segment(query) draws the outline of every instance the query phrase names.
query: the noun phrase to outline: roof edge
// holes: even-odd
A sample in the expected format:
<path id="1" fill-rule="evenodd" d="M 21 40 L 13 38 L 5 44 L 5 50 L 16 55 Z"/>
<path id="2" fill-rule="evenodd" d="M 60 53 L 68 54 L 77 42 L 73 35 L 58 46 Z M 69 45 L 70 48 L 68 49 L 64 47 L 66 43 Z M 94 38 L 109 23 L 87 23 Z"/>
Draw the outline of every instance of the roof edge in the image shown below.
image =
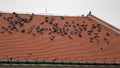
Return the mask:
<path id="1" fill-rule="evenodd" d="M 119 34 L 120 34 L 120 29 L 115 27 L 108 23 L 95 16 L 90 13 L 86 16 L 93 20 L 106 27 Z"/>
<path id="2" fill-rule="evenodd" d="M 66 15 L 62 15 L 51 13 L 40 13 L 28 12 L 16 12 L 14 13 L 21 14 L 29 14 L 27 15 L 31 14 L 38 15 L 51 16 L 58 16 L 71 17 L 86 17 L 86 15 L 81 14 L 83 15 L 68 15 L 64 14 Z M 5 14 L 11 14 L 15 11 L 3 11 L 5 12 L 0 12 L 0 13 Z"/>

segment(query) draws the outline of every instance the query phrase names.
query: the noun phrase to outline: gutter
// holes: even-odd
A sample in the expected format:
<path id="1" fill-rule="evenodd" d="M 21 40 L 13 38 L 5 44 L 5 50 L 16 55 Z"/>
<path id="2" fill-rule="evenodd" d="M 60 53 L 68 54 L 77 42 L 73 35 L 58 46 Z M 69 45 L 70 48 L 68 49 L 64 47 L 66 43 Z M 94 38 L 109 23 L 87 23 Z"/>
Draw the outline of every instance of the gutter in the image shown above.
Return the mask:
<path id="1" fill-rule="evenodd" d="M 114 65 L 112 66 L 116 65 L 114 66 L 119 65 L 120 65 L 120 62 L 84 62 L 80 61 L 82 62 L 79 62 L 75 61 L 77 62 L 73 61 L 75 62 L 61 61 L 49 61 L 35 60 L 0 60 L 0 65 L 14 65 L 12 66 L 16 65 L 20 66 L 19 65 L 27 66 L 31 65 L 36 66 L 40 65 L 41 66 L 73 66 L 86 65 Z"/>

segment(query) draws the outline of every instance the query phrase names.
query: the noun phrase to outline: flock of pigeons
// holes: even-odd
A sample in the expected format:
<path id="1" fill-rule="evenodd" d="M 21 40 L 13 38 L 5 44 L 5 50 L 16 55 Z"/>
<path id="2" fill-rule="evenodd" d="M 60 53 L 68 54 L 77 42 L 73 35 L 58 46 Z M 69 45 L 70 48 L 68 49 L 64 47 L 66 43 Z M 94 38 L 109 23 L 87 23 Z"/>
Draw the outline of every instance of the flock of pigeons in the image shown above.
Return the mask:
<path id="1" fill-rule="evenodd" d="M 29 27 L 31 28 L 27 29 L 24 29 L 23 26 L 25 26 L 25 24 L 30 23 L 32 23 L 30 22 L 34 19 L 34 15 L 33 13 L 29 15 L 29 17 L 28 18 L 24 18 L 22 17 L 18 14 L 14 12 L 13 12 L 11 16 L 7 17 L 5 17 L 1 14 L 3 13 L 0 13 L 0 17 L 1 17 L 10 25 L 0 25 L 1 27 L 0 34 L 5 34 L 3 33 L 7 31 L 8 32 L 10 33 L 8 34 L 12 34 L 13 32 L 13 30 L 15 30 L 19 32 L 31 34 L 34 36 L 37 34 L 35 33 L 45 34 L 43 33 L 48 32 L 49 36 L 50 35 L 49 39 L 51 40 L 55 40 L 56 36 L 55 38 L 54 34 L 57 34 L 61 36 L 68 36 L 68 38 L 72 40 L 74 36 L 72 35 L 79 35 L 77 36 L 81 38 L 84 37 L 83 31 L 86 31 L 88 35 L 92 36 L 91 35 L 93 36 L 89 38 L 89 42 L 92 43 L 95 41 L 98 41 L 96 42 L 100 43 L 100 40 L 101 36 L 100 38 L 99 34 L 101 31 L 101 24 L 91 24 L 93 25 L 89 28 L 91 29 L 88 29 L 88 23 L 87 25 L 86 21 L 82 21 L 82 23 L 76 23 L 75 21 L 69 22 L 67 22 L 63 23 L 63 26 L 58 26 L 62 23 L 58 22 L 55 22 L 55 18 L 51 16 L 52 17 L 45 16 L 45 19 L 43 21 L 39 22 L 39 25 L 35 25 L 35 24 Z M 103 38 L 103 39 L 108 45 L 110 42 L 107 38 Z M 66 19 L 62 16 L 60 16 L 61 21 L 62 20 L 64 20 Z M 45 24 L 48 24 L 50 27 L 42 27 L 43 25 L 45 26 Z M 106 33 L 106 36 L 110 36 L 110 34 L 108 33 Z M 23 28 L 22 30 L 19 30 L 19 28 Z"/>

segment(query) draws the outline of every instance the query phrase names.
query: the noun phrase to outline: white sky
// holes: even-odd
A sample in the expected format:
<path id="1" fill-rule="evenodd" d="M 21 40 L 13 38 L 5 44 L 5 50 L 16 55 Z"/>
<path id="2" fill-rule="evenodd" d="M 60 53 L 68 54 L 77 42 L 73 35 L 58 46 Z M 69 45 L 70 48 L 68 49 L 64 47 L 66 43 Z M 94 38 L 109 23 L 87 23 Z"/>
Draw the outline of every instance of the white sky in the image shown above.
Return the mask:
<path id="1" fill-rule="evenodd" d="M 36 13 L 45 13 L 45 7 L 47 8 L 47 12 L 50 13 L 58 15 L 71 15 L 78 16 L 83 14 L 86 15 L 90 12 L 88 11 L 92 11 L 92 14 L 111 24 L 114 26 L 115 26 L 120 29 L 120 0 L 0 0 L 0 11 L 5 12 L 13 12 L 13 11 L 21 13 L 21 12 L 24 13 L 28 13 L 26 12 L 33 13 L 31 12 Z"/>

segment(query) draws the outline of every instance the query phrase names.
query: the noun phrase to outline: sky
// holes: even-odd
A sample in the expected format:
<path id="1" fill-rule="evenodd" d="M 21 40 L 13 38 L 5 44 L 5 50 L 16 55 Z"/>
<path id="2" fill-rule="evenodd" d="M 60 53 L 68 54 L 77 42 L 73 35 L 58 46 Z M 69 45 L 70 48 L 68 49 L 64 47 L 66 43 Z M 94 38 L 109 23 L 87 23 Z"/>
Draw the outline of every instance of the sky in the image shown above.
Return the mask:
<path id="1" fill-rule="evenodd" d="M 32 13 L 39 14 L 43 13 L 56 15 L 60 15 L 75 16 L 81 16 L 82 14 L 86 15 L 90 12 L 88 11 L 92 11 L 92 14 L 107 22 L 112 25 L 120 29 L 120 0 L 0 0 L 0 12 L 9 12 L 26 13 Z"/>

